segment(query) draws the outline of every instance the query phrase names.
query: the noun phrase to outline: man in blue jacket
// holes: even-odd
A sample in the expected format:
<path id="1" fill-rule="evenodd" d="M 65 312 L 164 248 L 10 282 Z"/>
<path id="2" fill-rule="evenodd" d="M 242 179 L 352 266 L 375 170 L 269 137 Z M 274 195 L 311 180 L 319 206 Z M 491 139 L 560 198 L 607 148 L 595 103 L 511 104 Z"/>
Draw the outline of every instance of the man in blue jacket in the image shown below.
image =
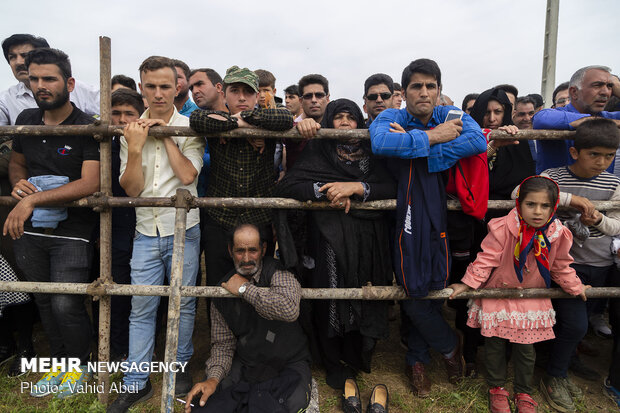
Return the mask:
<path id="1" fill-rule="evenodd" d="M 398 195 L 396 217 L 394 260 L 396 278 L 410 297 L 425 297 L 429 291 L 445 288 L 448 279 L 450 258 L 446 233 L 446 200 L 442 172 L 450 168 L 460 159 L 481 153 L 486 150 L 486 140 L 476 122 L 468 114 L 463 114 L 462 119 L 445 120 L 449 110 L 460 110 L 453 106 L 436 106 L 441 90 L 441 72 L 436 62 L 428 59 L 419 59 L 410 63 L 403 71 L 402 82 L 406 100 L 406 109 L 387 109 L 380 113 L 370 126 L 372 149 L 375 154 L 395 158 L 389 164 L 398 181 Z M 409 333 L 406 371 L 414 393 L 421 397 L 429 396 L 431 384 L 425 372 L 425 366 L 430 360 L 428 349 L 432 347 L 444 356 L 450 382 L 454 383 L 463 375 L 464 367 L 461 340 L 442 317 L 440 310 L 442 302 L 438 300 L 406 300 L 401 304 L 412 325 Z"/>
<path id="2" fill-rule="evenodd" d="M 587 66 L 576 71 L 572 76 L 569 83 L 569 89 L 570 103 L 564 107 L 557 107 L 553 109 L 543 109 L 533 117 L 533 129 L 549 129 L 574 130 L 582 123 L 594 117 L 602 117 L 615 120 L 620 125 L 620 112 L 607 112 L 602 110 L 612 95 L 620 97 L 620 81 L 617 76 L 612 75 L 610 67 L 602 66 Z M 572 140 L 540 140 L 538 143 L 537 174 L 549 168 L 564 166 L 575 162 L 570 155 L 569 148 L 575 144 Z M 614 164 L 607 170 L 613 174 Z"/>

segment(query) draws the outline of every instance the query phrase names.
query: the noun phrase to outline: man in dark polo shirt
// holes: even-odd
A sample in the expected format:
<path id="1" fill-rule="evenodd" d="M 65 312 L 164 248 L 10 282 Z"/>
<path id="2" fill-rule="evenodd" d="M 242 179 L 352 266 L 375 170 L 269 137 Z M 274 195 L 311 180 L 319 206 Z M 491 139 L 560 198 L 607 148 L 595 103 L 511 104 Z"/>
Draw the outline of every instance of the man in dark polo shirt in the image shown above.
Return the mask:
<path id="1" fill-rule="evenodd" d="M 86 208 L 39 208 L 50 203 L 64 203 L 90 195 L 99 190 L 99 150 L 97 142 L 90 136 L 17 136 L 13 138 L 13 151 L 9 165 L 9 177 L 13 189 L 11 195 L 19 201 L 5 221 L 3 233 L 8 234 L 16 241 L 14 247 L 17 263 L 28 281 L 80 283 L 88 282 L 92 255 L 91 237 L 97 221 L 97 214 Z M 35 299 L 50 346 L 51 358 L 80 357 L 82 372 L 53 371 L 45 374 L 31 390 L 31 395 L 38 397 L 45 396 L 58 386 L 57 398 L 75 395 L 91 378 L 85 366 L 90 354 L 91 323 L 85 308 L 83 296 L 71 294 L 35 294 Z M 70 63 L 67 54 L 55 49 L 41 48 L 30 51 L 26 58 L 30 84 L 39 108 L 24 110 L 17 118 L 16 125 L 82 125 L 92 123 L 93 119 L 75 107 L 69 100 L 69 93 L 73 90 L 75 82 L 71 74 Z"/>

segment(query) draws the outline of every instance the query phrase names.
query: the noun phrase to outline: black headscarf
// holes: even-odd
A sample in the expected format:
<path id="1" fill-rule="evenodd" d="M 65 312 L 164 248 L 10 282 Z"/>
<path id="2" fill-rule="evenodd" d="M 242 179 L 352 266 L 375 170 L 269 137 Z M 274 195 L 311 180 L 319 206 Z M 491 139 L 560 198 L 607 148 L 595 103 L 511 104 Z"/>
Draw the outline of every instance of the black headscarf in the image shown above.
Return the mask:
<path id="1" fill-rule="evenodd" d="M 316 139 L 309 142 L 291 170 L 287 172 L 284 178 L 276 187 L 276 193 L 280 196 L 292 197 L 298 199 L 303 199 L 307 197 L 307 193 L 298 191 L 300 184 L 311 182 L 349 182 L 388 183 L 393 184 L 393 180 L 385 167 L 384 161 L 373 157 L 368 139 L 350 144 L 334 139 Z M 357 129 L 365 129 L 364 121 L 361 110 L 353 101 L 344 98 L 329 102 L 324 117 L 321 123 L 322 127 L 333 128 L 333 120 L 336 115 L 343 112 L 350 113 L 357 120 Z M 339 155 L 343 146 L 350 149 L 361 147 L 365 157 L 357 162 L 350 162 L 342 159 Z M 351 210 L 350 215 L 365 218 L 375 218 L 383 214 L 379 211 Z M 330 216 L 336 212 L 329 212 Z"/>
<path id="2" fill-rule="evenodd" d="M 343 210 L 318 210 L 309 212 L 311 224 L 323 240 L 328 240 L 335 254 L 339 276 L 338 288 L 358 288 L 370 282 L 376 286 L 391 284 L 392 272 L 390 256 L 388 226 L 383 212 L 353 209 L 346 215 Z M 369 143 L 366 139 L 350 143 L 329 139 L 313 139 L 306 145 L 292 169 L 288 171 L 281 182 L 276 186 L 275 195 L 303 200 L 316 200 L 313 183 L 344 182 L 366 182 L 370 187 L 371 199 L 390 199 L 396 196 L 396 186 L 383 161 L 372 156 Z M 386 321 L 387 306 L 369 301 L 338 301 L 337 306 L 341 321 L 345 323 L 344 332 L 356 328 L 350 322 L 350 308 L 354 311 L 362 335 L 377 338 L 385 337 L 388 332 Z M 290 231 L 284 210 L 279 210 L 274 217 L 281 259 L 286 267 L 295 266 L 297 259 L 293 235 Z M 362 113 L 355 103 L 347 99 L 338 99 L 327 105 L 322 127 L 333 127 L 333 119 L 339 113 L 348 112 L 357 120 L 357 129 L 365 128 Z M 343 147 L 351 149 L 358 155 L 355 161 L 342 158 Z M 316 272 L 323 273 L 319 267 L 318 259 Z"/>
<path id="3" fill-rule="evenodd" d="M 470 116 L 479 124 L 481 128 L 484 128 L 483 124 L 483 120 L 486 113 L 489 101 L 494 100 L 500 103 L 504 108 L 504 117 L 501 126 L 509 125 L 513 125 L 512 116 L 512 105 L 506 93 L 500 89 L 495 88 L 484 91 L 477 99 L 471 111 Z"/>
<path id="4" fill-rule="evenodd" d="M 509 199 L 514 188 L 518 185 L 526 178 L 535 174 L 535 163 L 532 157 L 528 141 L 526 140 L 520 140 L 518 145 L 511 145 L 500 147 L 497 151 L 495 160 L 489 159 L 489 199 L 500 200 L 505 199 Z M 504 115 L 501 126 L 512 125 L 512 105 L 505 92 L 497 88 L 493 88 L 482 93 L 477 99 L 470 114 L 473 119 L 483 128 L 483 120 L 486 113 L 489 101 L 494 100 L 503 105 L 504 109 Z"/>
<path id="5" fill-rule="evenodd" d="M 336 115 L 343 112 L 351 114 L 355 119 L 357 123 L 357 129 L 364 129 L 365 125 L 363 115 L 356 103 L 348 99 L 342 98 L 330 102 L 327 106 L 325 113 L 321 122 L 321 127 L 326 128 L 334 128 L 333 124 L 333 120 Z"/>

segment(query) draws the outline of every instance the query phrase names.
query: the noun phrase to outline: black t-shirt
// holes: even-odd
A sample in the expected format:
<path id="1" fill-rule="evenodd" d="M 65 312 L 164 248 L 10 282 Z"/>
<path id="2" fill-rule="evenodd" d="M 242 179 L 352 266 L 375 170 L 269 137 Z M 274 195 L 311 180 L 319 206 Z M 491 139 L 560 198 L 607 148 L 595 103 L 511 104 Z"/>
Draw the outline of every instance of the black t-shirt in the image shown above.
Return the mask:
<path id="1" fill-rule="evenodd" d="M 125 207 L 121 208 L 112 208 L 112 243 L 114 248 L 126 251 L 131 251 L 133 243 L 133 238 L 135 234 L 135 228 L 136 222 L 135 209 L 130 207 Z M 112 191 L 113 196 L 118 197 L 127 197 L 127 194 L 121 186 L 119 181 L 121 161 L 120 160 L 120 137 L 114 136 L 111 143 L 111 152 L 112 156 L 111 163 Z"/>
<path id="2" fill-rule="evenodd" d="M 29 177 L 44 175 L 68 176 L 70 182 L 80 179 L 83 161 L 92 160 L 99 161 L 99 143 L 91 136 L 30 136 L 18 135 L 13 138 L 12 149 L 16 152 L 24 155 Z M 98 215 L 89 208 L 68 208 L 68 219 L 59 223 L 57 228 L 53 231 L 53 235 L 83 238 L 89 240 L 98 221 Z M 38 108 L 23 110 L 16 120 L 15 125 L 43 125 L 43 111 Z M 60 125 L 86 125 L 94 122 L 94 118 L 84 113 L 72 104 L 73 110 L 69 117 L 63 121 Z M 25 230 L 32 232 L 43 232 L 43 228 L 33 228 L 29 218 L 25 223 Z"/>

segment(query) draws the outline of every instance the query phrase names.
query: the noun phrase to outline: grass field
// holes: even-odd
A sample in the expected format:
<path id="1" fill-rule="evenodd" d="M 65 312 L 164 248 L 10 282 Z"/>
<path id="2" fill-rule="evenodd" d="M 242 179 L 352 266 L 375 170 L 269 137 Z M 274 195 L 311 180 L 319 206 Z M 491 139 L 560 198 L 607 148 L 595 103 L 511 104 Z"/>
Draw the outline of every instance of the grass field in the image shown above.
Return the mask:
<path id="1" fill-rule="evenodd" d="M 373 370 L 371 374 L 362 373 L 358 379 L 364 410 L 374 384 L 385 383 L 390 391 L 390 413 L 436 412 L 487 412 L 487 386 L 484 380 L 484 370 L 479 378 L 465 380 L 456 387 L 448 383 L 440 356 L 436 354 L 428 368 L 433 384 L 433 391 L 429 398 L 419 399 L 410 392 L 404 372 L 404 358 L 405 350 L 400 347 L 398 336 L 398 321 L 390 322 L 391 334 L 389 339 L 379 342 L 373 361 Z M 51 396 L 38 399 L 30 397 L 28 392 L 21 392 L 22 381 L 35 382 L 43 375 L 32 373 L 17 379 L 6 377 L 6 364 L 0 370 L 0 413 L 10 413 L 53 412 L 58 413 L 105 412 L 105 407 L 98 402 L 95 394 L 83 394 L 67 400 L 55 399 Z M 194 357 L 189 365 L 195 382 L 204 378 L 203 367 L 209 353 L 209 331 L 206 321 L 204 300 L 199 300 L 194 337 Z M 603 395 L 600 382 L 592 382 L 574 378 L 584 391 L 586 397 L 578 403 L 578 412 L 608 412 L 618 411 L 614 404 Z M 319 386 L 319 404 L 321 413 L 341 412 L 340 393 L 326 385 L 322 368 L 314 367 L 313 374 Z M 587 340 L 600 350 L 601 355 L 596 358 L 581 356 L 587 364 L 605 377 L 610 361 L 611 341 L 588 335 Z M 134 413 L 160 412 L 162 374 L 152 374 L 151 378 L 155 392 L 154 398 L 129 410 Z M 38 353 L 42 355 L 48 354 L 46 342 L 41 327 L 36 325 L 35 346 Z M 539 404 L 539 412 L 549 412 L 553 411 L 546 405 L 537 390 L 533 396 Z M 158 358 L 164 356 L 163 337 L 160 336 L 156 350 Z M 537 368 L 534 381 L 537 388 L 542 371 Z M 183 411 L 182 405 L 177 402 L 175 412 Z M 482 365 L 482 347 L 479 351 L 479 364 Z M 113 376 L 113 380 L 121 381 L 120 373 Z M 512 392 L 512 385 L 508 382 L 507 389 Z M 111 395 L 112 400 L 117 396 Z"/>

